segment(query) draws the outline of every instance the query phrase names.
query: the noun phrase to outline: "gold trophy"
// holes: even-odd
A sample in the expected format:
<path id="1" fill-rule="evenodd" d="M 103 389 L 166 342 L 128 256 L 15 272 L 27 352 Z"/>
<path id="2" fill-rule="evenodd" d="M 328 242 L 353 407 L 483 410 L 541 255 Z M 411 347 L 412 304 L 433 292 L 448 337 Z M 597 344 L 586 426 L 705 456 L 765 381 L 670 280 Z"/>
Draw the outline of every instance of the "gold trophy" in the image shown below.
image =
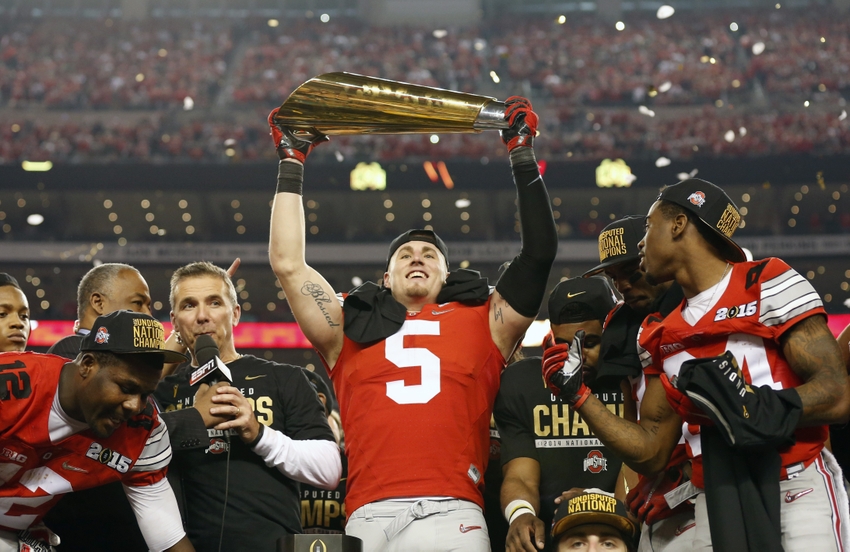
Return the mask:
<path id="1" fill-rule="evenodd" d="M 327 135 L 448 133 L 468 133 L 509 128 L 504 118 L 505 104 L 494 98 L 425 86 L 343 72 L 334 72 L 320 75 L 309 80 L 300 86 L 284 101 L 275 117 L 277 123 L 308 133 L 320 132 Z"/>

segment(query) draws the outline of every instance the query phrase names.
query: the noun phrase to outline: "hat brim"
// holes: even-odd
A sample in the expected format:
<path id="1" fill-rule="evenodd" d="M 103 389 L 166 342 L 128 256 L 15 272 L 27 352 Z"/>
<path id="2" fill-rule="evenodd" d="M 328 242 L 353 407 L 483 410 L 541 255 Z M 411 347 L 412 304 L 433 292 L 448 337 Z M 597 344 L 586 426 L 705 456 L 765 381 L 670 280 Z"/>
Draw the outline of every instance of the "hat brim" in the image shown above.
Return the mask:
<path id="1" fill-rule="evenodd" d="M 629 539 L 634 538 L 637 533 L 636 525 L 630 520 L 623 516 L 615 514 L 600 512 L 583 512 L 569 515 L 562 518 L 555 523 L 552 528 L 552 537 L 557 538 L 567 531 L 578 526 L 592 524 L 599 524 L 611 526 L 615 528 L 625 535 Z"/>
<path id="2" fill-rule="evenodd" d="M 745 262 L 747 259 L 743 249 L 733 240 L 709 224 L 701 217 L 697 216 L 700 221 L 719 237 L 724 241 L 725 247 L 719 251 L 725 260 L 732 262 Z"/>
<path id="3" fill-rule="evenodd" d="M 629 255 L 607 260 L 582 274 L 583 279 L 584 278 L 595 276 L 601 273 L 606 269 L 612 266 L 623 263 L 629 262 L 640 259 L 639 255 L 635 254 L 636 255 Z"/>

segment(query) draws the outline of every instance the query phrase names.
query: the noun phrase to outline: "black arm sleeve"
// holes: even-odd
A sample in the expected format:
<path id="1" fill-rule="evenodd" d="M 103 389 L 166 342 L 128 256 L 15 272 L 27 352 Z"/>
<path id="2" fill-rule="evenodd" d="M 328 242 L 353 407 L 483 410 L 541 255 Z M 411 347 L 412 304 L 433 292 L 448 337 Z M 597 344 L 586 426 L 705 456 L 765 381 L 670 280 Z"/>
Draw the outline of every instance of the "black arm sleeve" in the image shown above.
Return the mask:
<path id="1" fill-rule="evenodd" d="M 531 148 L 520 147 L 511 152 L 511 161 L 515 184 L 517 188 L 518 205 L 522 244 L 521 252 L 510 264 L 497 283 L 496 289 L 514 310 L 526 317 L 536 317 L 545 293 L 550 270 L 557 253 L 557 232 L 551 207 L 550 200 Z"/>

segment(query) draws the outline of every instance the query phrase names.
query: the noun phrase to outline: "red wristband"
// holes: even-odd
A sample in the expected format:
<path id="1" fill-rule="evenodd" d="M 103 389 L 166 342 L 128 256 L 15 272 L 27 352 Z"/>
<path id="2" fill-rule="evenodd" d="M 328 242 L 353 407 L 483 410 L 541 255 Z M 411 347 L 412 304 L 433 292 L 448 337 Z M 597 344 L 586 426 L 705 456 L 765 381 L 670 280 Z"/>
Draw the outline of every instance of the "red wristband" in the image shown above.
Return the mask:
<path id="1" fill-rule="evenodd" d="M 581 407 L 591 394 L 590 388 L 586 385 L 582 384 L 578 394 L 578 398 L 573 402 L 572 407 L 573 410 L 577 410 Z"/>

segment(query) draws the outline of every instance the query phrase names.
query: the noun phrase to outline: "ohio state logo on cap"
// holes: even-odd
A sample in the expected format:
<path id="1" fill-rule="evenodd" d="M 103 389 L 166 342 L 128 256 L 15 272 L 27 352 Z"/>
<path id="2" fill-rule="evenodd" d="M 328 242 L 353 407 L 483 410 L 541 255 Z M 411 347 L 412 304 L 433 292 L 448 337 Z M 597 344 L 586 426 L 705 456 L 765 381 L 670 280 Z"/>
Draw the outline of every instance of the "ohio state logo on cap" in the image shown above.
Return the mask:
<path id="1" fill-rule="evenodd" d="M 103 344 L 108 343 L 109 339 L 109 334 L 107 328 L 102 326 L 97 329 L 95 340 L 96 344 Z"/>
<path id="2" fill-rule="evenodd" d="M 688 196 L 688 201 L 694 205 L 698 207 L 702 207 L 706 200 L 705 194 L 701 191 L 696 191 Z"/>
<path id="3" fill-rule="evenodd" d="M 588 471 L 595 474 L 603 471 L 607 471 L 607 463 L 608 461 L 599 450 L 591 450 L 588 454 L 587 458 L 583 461 L 584 471 Z"/>

